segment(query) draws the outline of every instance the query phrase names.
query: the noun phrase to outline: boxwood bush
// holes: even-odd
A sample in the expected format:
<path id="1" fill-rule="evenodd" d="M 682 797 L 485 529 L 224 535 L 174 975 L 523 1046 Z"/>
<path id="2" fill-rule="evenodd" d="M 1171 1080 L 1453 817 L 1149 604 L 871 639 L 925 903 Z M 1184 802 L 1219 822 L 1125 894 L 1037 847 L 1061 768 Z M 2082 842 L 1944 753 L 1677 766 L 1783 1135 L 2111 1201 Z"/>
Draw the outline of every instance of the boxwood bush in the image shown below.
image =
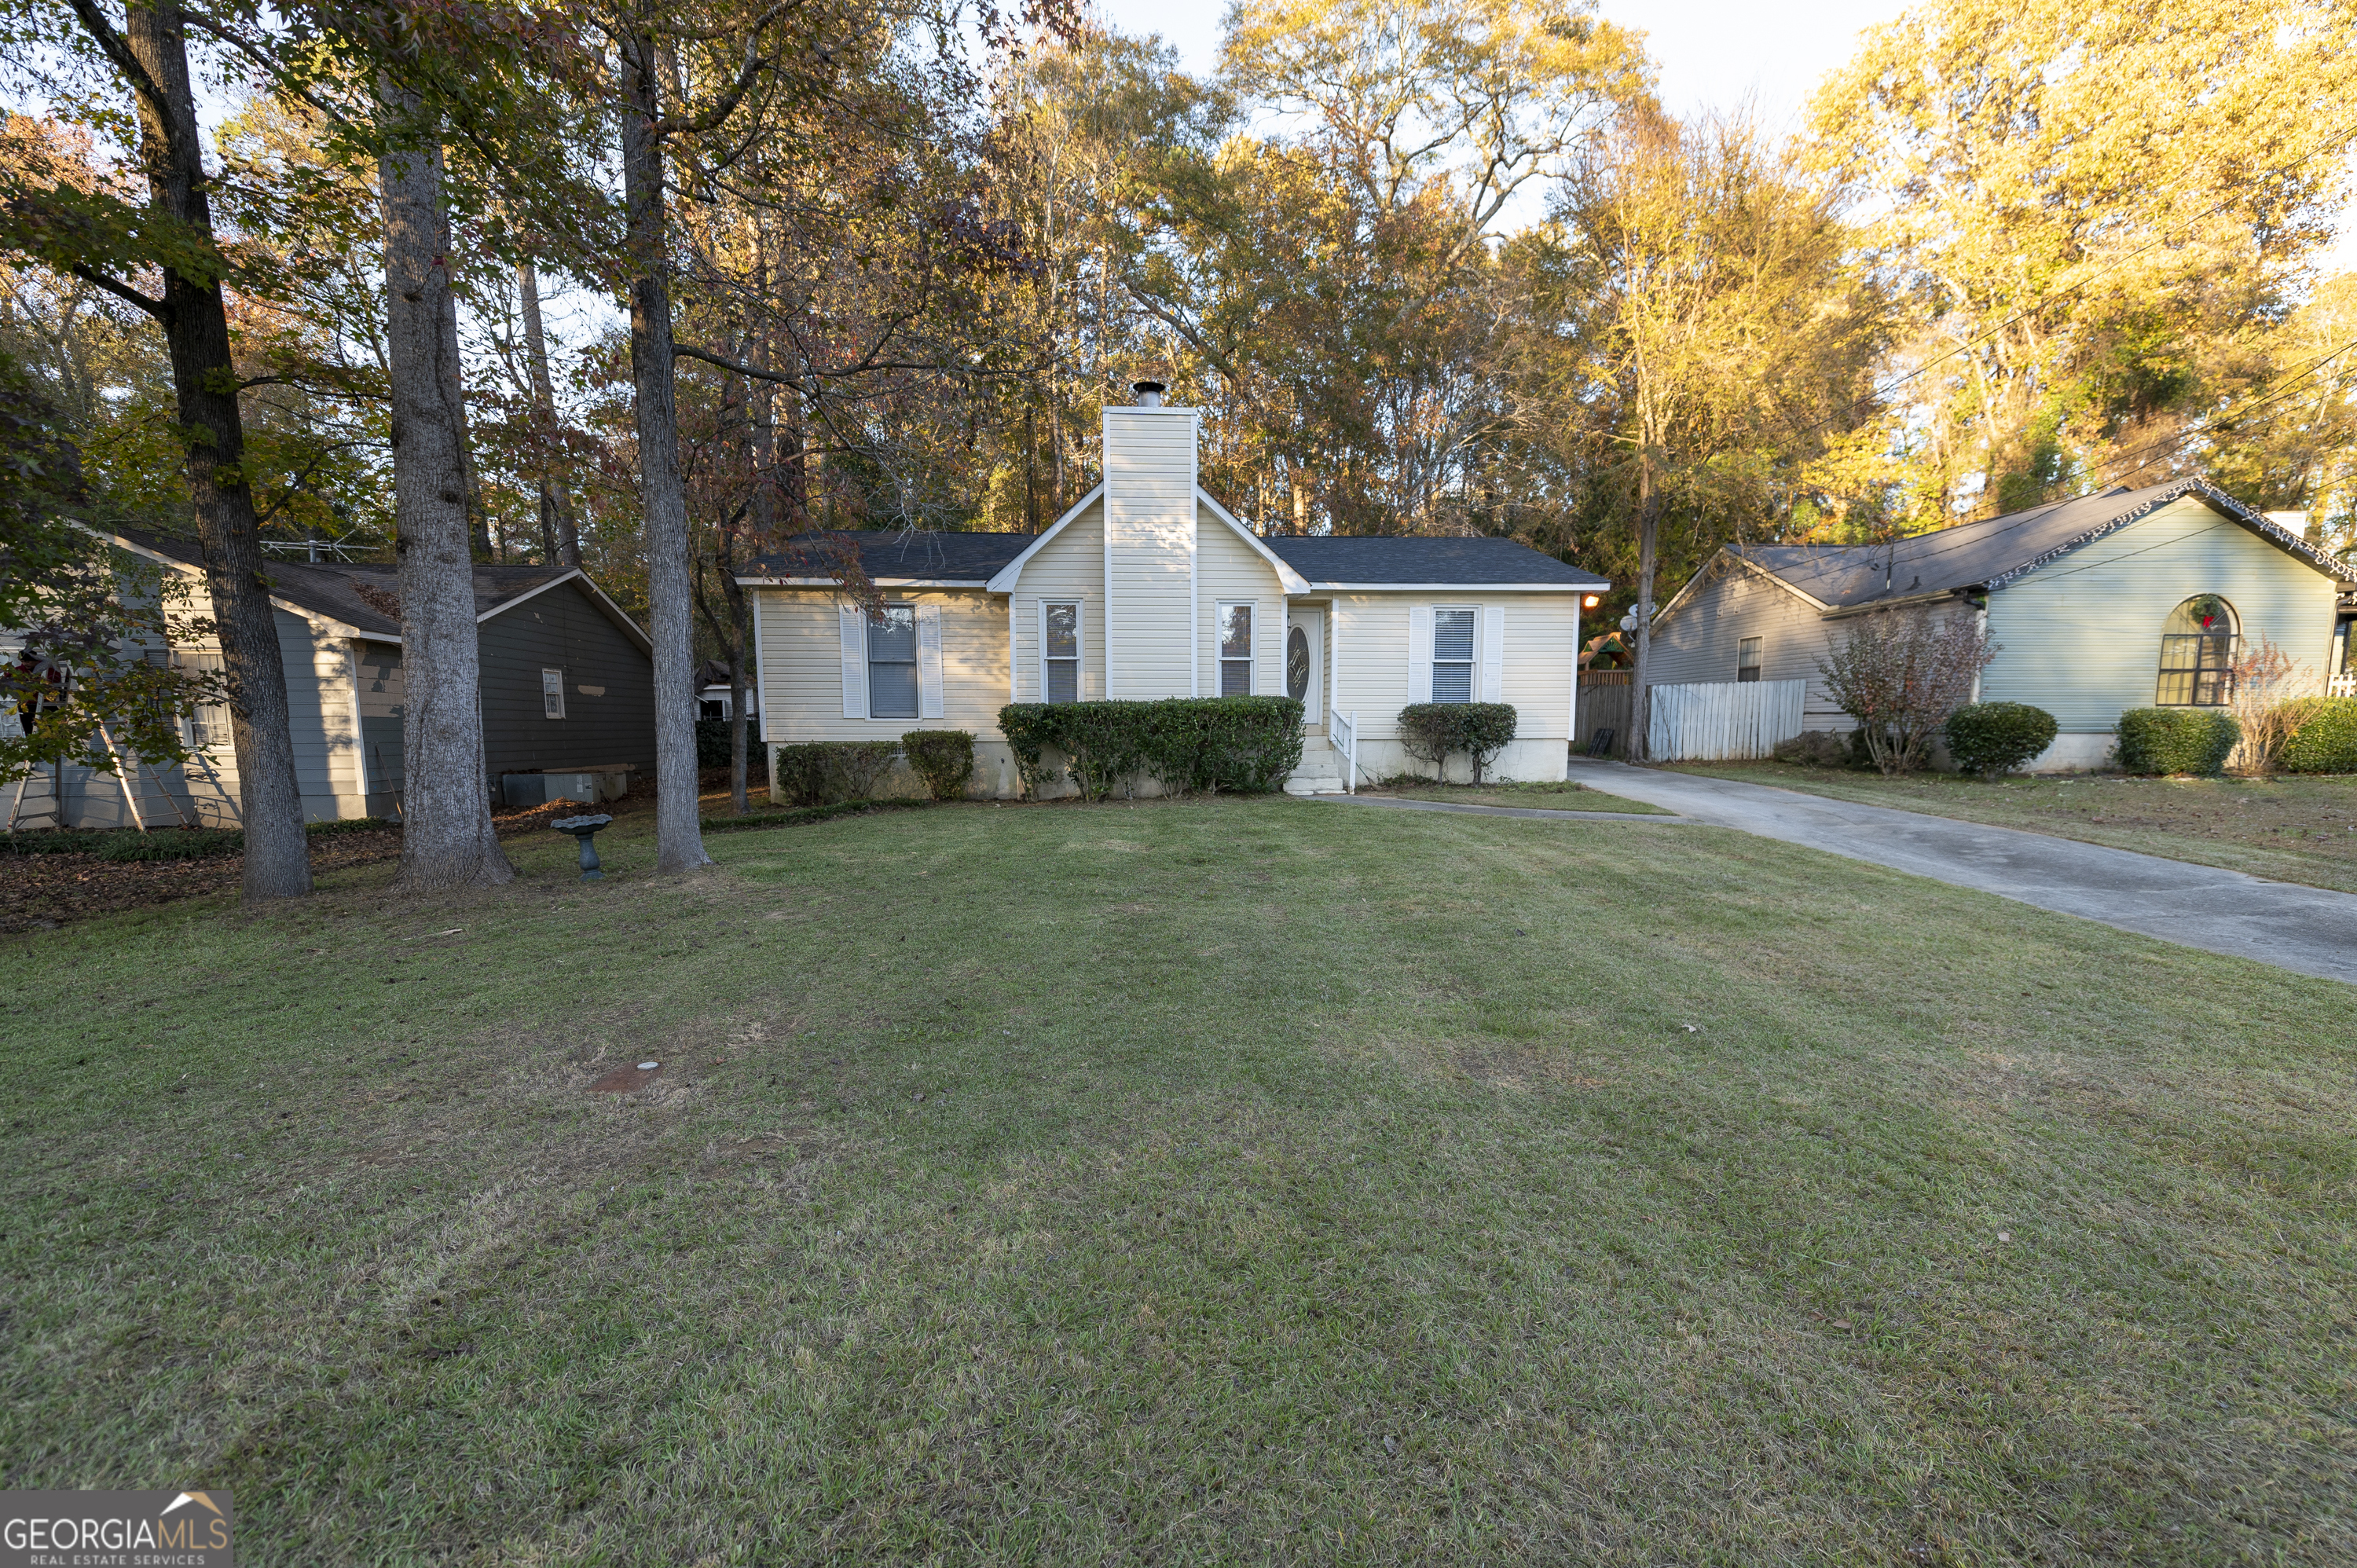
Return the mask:
<path id="1" fill-rule="evenodd" d="M 2357 773 L 2357 698 L 2304 698 L 2288 736 L 2277 756 L 2278 765 L 2287 771 L 2311 773 Z"/>
<path id="2" fill-rule="evenodd" d="M 1050 749 L 1060 753 L 1085 799 L 1102 800 L 1127 779 L 1151 778 L 1168 793 L 1231 791 L 1254 794 L 1276 789 L 1299 764 L 1302 752 L 1303 704 L 1293 698 L 1247 697 L 1008 704 L 1000 711 L 1000 726 L 1010 744 L 1026 788 L 1035 797 L 1060 773 L 1046 761 Z"/>
<path id="3" fill-rule="evenodd" d="M 1410 756 L 1431 766 L 1439 777 L 1448 755 L 1462 753 L 1469 758 L 1474 784 L 1480 784 L 1485 769 L 1515 736 L 1518 714 L 1514 707 L 1504 703 L 1415 703 L 1401 710 L 1398 722 L 1402 745 Z"/>
<path id="4" fill-rule="evenodd" d="M 943 801 L 960 797 L 974 770 L 974 741 L 972 733 L 960 730 L 918 730 L 903 734 L 900 747 L 913 771 L 925 785 L 931 799 Z"/>
<path id="5" fill-rule="evenodd" d="M 2124 712 L 2117 725 L 2119 764 L 2126 773 L 2150 775 L 2192 774 L 2207 776 L 2218 774 L 2240 740 L 2240 726 L 2230 714 L 2215 709 L 2147 707 Z"/>
<path id="6" fill-rule="evenodd" d="M 1961 706 L 1944 721 L 1944 733 L 1951 756 L 1962 772 L 1992 776 L 2014 771 L 2050 746 L 2059 727 L 2052 714 L 2033 705 L 2010 702 L 1986 702 Z"/>
<path id="7" fill-rule="evenodd" d="M 774 789 L 796 805 L 807 807 L 867 798 L 900 751 L 898 741 L 813 742 L 778 746 L 774 752 Z"/>

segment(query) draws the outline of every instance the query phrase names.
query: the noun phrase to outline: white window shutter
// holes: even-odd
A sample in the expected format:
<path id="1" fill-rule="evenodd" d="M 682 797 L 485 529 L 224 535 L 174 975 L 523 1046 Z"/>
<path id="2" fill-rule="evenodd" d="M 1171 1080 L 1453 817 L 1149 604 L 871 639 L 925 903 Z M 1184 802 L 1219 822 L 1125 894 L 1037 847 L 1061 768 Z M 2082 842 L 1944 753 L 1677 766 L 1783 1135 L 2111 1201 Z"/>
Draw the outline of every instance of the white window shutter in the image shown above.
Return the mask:
<path id="1" fill-rule="evenodd" d="M 922 719 L 941 719 L 943 715 L 942 664 L 941 632 L 941 605 L 922 604 L 917 607 L 920 714 Z"/>
<path id="2" fill-rule="evenodd" d="M 1432 701 L 1433 676 L 1432 664 L 1434 628 L 1434 612 L 1430 606 L 1412 606 L 1410 609 L 1408 642 L 1408 700 L 1410 703 L 1426 703 Z"/>
<path id="3" fill-rule="evenodd" d="M 1480 701 L 1489 703 L 1502 703 L 1502 666 L 1504 614 L 1502 607 L 1490 606 L 1483 608 L 1480 655 Z"/>
<path id="4" fill-rule="evenodd" d="M 866 626 L 864 611 L 856 605 L 839 604 L 844 717 L 864 719 L 869 715 L 866 662 Z"/>

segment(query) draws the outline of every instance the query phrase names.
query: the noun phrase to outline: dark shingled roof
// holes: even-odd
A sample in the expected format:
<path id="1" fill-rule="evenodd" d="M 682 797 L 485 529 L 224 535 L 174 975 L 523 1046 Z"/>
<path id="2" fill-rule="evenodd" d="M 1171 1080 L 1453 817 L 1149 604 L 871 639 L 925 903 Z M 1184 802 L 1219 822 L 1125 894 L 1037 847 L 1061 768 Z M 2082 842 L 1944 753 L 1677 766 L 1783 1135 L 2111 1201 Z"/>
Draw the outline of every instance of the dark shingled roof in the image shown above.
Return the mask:
<path id="1" fill-rule="evenodd" d="M 1891 544 L 1841 546 L 1798 545 L 1732 547 L 1732 553 L 1832 608 L 1849 608 L 1885 598 L 1900 599 L 1971 588 L 2000 586 L 2084 542 L 2132 522 L 2175 500 L 2190 496 L 2209 505 L 2224 519 L 2253 530 L 2333 577 L 2348 578 L 2350 568 L 2203 481 L 2187 478 L 2135 491 L 2124 488 L 1903 538 Z"/>
<path id="2" fill-rule="evenodd" d="M 1603 586 L 1604 580 L 1506 539 L 1378 536 L 1268 537 L 1260 541 L 1311 583 L 1476 585 L 1537 585 L 1575 589 Z M 739 571 L 745 579 L 823 575 L 813 556 L 797 556 L 793 545 L 835 537 L 856 543 L 869 576 L 881 584 L 911 579 L 981 585 L 1036 541 L 1034 533 L 843 532 L 831 536 L 818 532 L 795 536 L 785 547 L 749 563 Z"/>
<path id="3" fill-rule="evenodd" d="M 1510 540 L 1491 537 L 1330 536 L 1268 536 L 1263 542 L 1311 584 L 1481 585 L 1545 585 L 1574 589 L 1605 587 L 1606 580 Z"/>
<path id="4" fill-rule="evenodd" d="M 402 633 L 398 615 L 398 572 L 392 563 L 309 563 L 273 557 L 265 557 L 264 567 L 273 596 L 350 626 L 369 636 L 398 640 Z M 562 565 L 477 565 L 474 569 L 474 593 L 478 618 L 574 570 Z M 123 541 L 182 564 L 200 567 L 203 560 L 197 541 L 117 525 L 102 531 Z"/>
<path id="5" fill-rule="evenodd" d="M 816 531 L 793 536 L 781 547 L 740 567 L 739 578 L 782 578 L 823 575 L 815 554 L 797 551 L 795 547 L 837 539 L 856 544 L 870 579 L 885 583 L 911 579 L 982 585 L 1039 537 L 1030 533 L 890 531 Z"/>

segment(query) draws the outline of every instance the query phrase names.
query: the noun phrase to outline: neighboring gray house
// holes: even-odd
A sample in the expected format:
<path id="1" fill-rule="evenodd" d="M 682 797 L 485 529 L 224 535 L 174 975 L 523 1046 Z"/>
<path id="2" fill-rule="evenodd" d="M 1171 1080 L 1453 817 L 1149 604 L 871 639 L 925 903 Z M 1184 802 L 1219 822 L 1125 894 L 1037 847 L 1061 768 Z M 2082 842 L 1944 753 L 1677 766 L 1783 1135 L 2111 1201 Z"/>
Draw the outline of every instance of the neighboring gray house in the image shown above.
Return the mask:
<path id="1" fill-rule="evenodd" d="M 2058 740 L 2032 767 L 2047 769 L 2099 767 L 2110 752 L 2118 714 L 2135 706 L 2222 706 L 2231 693 L 2224 671 L 2240 642 L 2264 635 L 2295 660 L 2303 687 L 2319 691 L 2337 670 L 2336 599 L 2352 571 L 2294 532 L 2201 480 L 2189 479 L 2134 491 L 2121 489 L 1873 545 L 1749 545 L 1722 548 L 1663 608 L 1653 623 L 1649 679 L 1654 684 L 1806 679 L 1806 727 L 1847 730 L 1856 726 L 1825 693 L 1820 665 L 1847 621 L 1882 608 L 1980 615 L 1999 651 L 1982 679 L 1981 699 L 2027 702 L 2055 714 Z"/>
<path id="2" fill-rule="evenodd" d="M 651 643 L 642 630 L 576 568 L 481 565 L 474 569 L 489 789 L 502 774 L 654 766 L 654 708 Z M 314 821 L 393 814 L 404 782 L 404 692 L 397 570 L 393 564 L 273 561 L 268 565 L 306 816 Z M 137 769 L 138 804 L 150 824 L 235 825 L 240 820 L 238 780 L 225 708 L 200 708 L 187 725 L 199 758 L 186 768 Z M 133 826 L 132 808 L 117 779 L 70 768 L 63 782 L 65 826 Z M 196 542 L 115 528 L 106 537 L 191 581 L 188 614 L 210 615 Z M 38 778 L 1 790 L 13 807 L 21 792 L 25 814 L 47 825 L 51 779 L 45 769 Z M 221 667 L 217 641 L 172 649 L 171 657 L 196 669 Z"/>

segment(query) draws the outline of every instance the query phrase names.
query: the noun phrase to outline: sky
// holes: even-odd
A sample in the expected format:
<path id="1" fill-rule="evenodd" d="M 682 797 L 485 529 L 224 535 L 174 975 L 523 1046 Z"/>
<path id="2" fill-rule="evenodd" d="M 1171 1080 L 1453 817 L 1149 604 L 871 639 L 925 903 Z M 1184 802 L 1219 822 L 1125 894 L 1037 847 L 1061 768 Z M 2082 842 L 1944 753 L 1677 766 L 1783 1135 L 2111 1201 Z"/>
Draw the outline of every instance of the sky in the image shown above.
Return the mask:
<path id="1" fill-rule="evenodd" d="M 1737 5 L 1725 0 L 1655 0 L 1642 6 L 1626 0 L 1601 0 L 1601 15 L 1622 26 L 1645 32 L 1648 49 L 1660 65 L 1663 106 L 1683 116 L 1703 109 L 1734 109 L 1749 97 L 1764 126 L 1796 130 L 1805 97 L 1819 79 L 1849 58 L 1861 29 L 1900 15 L 1905 0 L 1812 0 L 1808 5 Z M 1117 30 L 1135 36 L 1157 31 L 1178 49 L 1191 72 L 1207 73 L 1215 67 L 1225 0 L 1095 0 L 1099 11 Z"/>

